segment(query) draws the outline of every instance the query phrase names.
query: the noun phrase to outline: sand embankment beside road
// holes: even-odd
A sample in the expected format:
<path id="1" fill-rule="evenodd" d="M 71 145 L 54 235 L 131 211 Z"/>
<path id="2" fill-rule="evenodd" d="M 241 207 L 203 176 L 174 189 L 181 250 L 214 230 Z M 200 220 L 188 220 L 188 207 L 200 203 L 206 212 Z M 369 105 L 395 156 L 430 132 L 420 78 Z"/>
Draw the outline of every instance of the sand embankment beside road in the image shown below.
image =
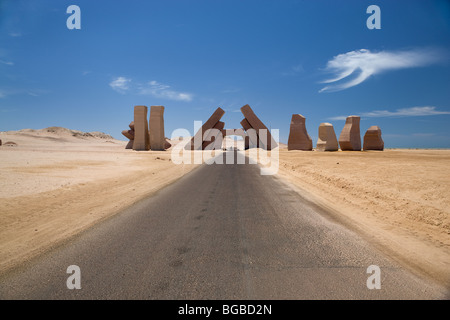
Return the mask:
<path id="1" fill-rule="evenodd" d="M 362 152 L 343 152 L 289 151 L 281 148 L 280 154 L 279 176 L 289 183 L 301 193 L 308 196 L 315 202 L 320 203 L 335 212 L 334 217 L 362 232 L 385 251 L 389 251 L 392 256 L 446 284 L 450 286 L 450 150 L 393 150 Z"/>
<path id="2" fill-rule="evenodd" d="M 38 130 L 22 130 L 14 132 L 0 132 L 0 138 L 3 142 L 12 141 L 18 146 L 0 146 L 0 272 L 4 271 L 44 252 L 65 240 L 98 222 L 109 217 L 176 180 L 196 167 L 192 165 L 176 165 L 171 162 L 170 151 L 160 152 L 152 151 L 138 152 L 125 149 L 126 142 L 117 140 L 100 133 L 82 133 L 62 128 L 53 128 Z"/>

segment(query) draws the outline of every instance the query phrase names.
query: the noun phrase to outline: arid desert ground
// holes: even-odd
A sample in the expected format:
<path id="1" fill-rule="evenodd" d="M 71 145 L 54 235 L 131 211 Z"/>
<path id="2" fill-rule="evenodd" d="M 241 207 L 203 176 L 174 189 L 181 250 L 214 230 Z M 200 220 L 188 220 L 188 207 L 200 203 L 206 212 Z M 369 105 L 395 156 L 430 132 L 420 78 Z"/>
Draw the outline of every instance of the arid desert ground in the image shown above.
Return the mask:
<path id="1" fill-rule="evenodd" d="M 313 202 L 319 203 L 336 212 L 335 217 L 345 224 L 357 229 L 383 247 L 383 252 L 389 250 L 394 257 L 432 276 L 440 282 L 450 284 L 450 150 L 420 150 L 388 149 L 384 151 L 352 152 L 307 152 L 280 150 L 280 176 L 304 194 L 308 193 Z"/>
<path id="2" fill-rule="evenodd" d="M 0 266 L 0 274 L 64 242 L 74 235 L 100 221 L 107 218 L 173 182 L 200 165 L 174 164 L 171 160 L 170 150 L 165 152 L 124 150 L 126 143 L 100 133 L 85 134 L 57 127 L 38 130 L 27 129 L 13 132 L 0 132 L 0 138 L 4 144 L 0 149 Z M 340 152 L 289 151 L 281 146 L 279 172 L 276 176 L 297 191 L 319 205 L 328 208 L 331 218 L 357 231 L 398 261 L 442 284 L 450 284 L 450 150 L 420 150 L 390 149 L 380 152 Z M 8 141 L 16 142 L 17 146 L 4 145 Z"/>

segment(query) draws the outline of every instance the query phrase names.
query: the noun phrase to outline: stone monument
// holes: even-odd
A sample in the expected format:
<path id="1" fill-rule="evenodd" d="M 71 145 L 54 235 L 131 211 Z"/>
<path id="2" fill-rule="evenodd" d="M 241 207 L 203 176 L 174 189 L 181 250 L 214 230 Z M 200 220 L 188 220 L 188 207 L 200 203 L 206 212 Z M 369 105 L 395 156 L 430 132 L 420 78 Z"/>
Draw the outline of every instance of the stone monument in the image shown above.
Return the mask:
<path id="1" fill-rule="evenodd" d="M 247 119 L 244 118 L 240 123 L 247 134 L 246 145 L 246 149 L 253 148 L 258 148 L 259 144 L 259 140 L 257 135 L 256 130 L 254 130 L 248 122 Z"/>
<path id="2" fill-rule="evenodd" d="M 133 148 L 135 132 L 134 131 L 134 121 L 133 121 L 129 124 L 130 130 L 123 130 L 122 133 L 124 136 L 130 140 L 127 145 L 126 148 L 127 149 L 131 149 Z"/>
<path id="3" fill-rule="evenodd" d="M 290 127 L 290 131 L 288 141 L 288 150 L 295 150 L 312 151 L 312 138 L 308 135 L 305 124 L 305 117 L 300 114 L 293 114 L 291 120 Z"/>
<path id="4" fill-rule="evenodd" d="M 222 134 L 223 128 L 224 130 L 225 123 L 221 121 L 218 121 L 214 126 L 208 133 L 204 132 L 203 135 L 204 137 L 202 145 L 202 150 L 204 150 L 209 146 L 211 147 L 207 148 L 210 150 L 215 149 L 219 149 L 222 147 L 217 148 L 217 144 L 215 142 L 212 146 L 211 144 L 217 140 L 219 135 Z"/>
<path id="5" fill-rule="evenodd" d="M 384 141 L 382 140 L 381 133 L 381 129 L 377 126 L 371 126 L 366 132 L 364 136 L 363 149 L 364 150 L 376 150 L 383 151 L 384 149 Z"/>
<path id="6" fill-rule="evenodd" d="M 133 150 L 140 151 L 146 151 L 150 149 L 150 143 L 148 127 L 148 122 L 147 118 L 148 108 L 145 106 L 135 106 L 134 111 L 134 129 L 135 133 L 133 146 Z"/>
<path id="7" fill-rule="evenodd" d="M 164 131 L 164 106 L 151 106 L 150 113 L 149 127 L 150 141 L 150 146 L 151 150 L 159 151 L 163 151 L 166 149 L 165 145 L 166 143 Z"/>
<path id="8" fill-rule="evenodd" d="M 361 151 L 361 147 L 360 124 L 360 116 L 350 116 L 346 118 L 346 122 L 342 131 L 339 138 L 339 144 L 342 151 Z"/>
<path id="9" fill-rule="evenodd" d="M 208 129 L 212 129 L 219 122 L 223 115 L 224 115 L 225 111 L 219 107 L 215 111 L 211 116 L 202 126 L 197 132 L 194 136 L 189 143 L 186 144 L 185 149 L 188 150 L 203 150 L 204 134 Z"/>
<path id="10" fill-rule="evenodd" d="M 264 124 L 256 115 L 248 104 L 240 109 L 251 128 L 255 129 L 257 134 L 259 143 L 258 146 L 262 148 L 267 150 L 271 150 L 277 147 L 277 143 L 276 143 L 267 127 Z M 267 139 L 264 139 L 261 135 L 261 130 L 265 130 Z"/>
<path id="11" fill-rule="evenodd" d="M 337 151 L 339 148 L 338 143 L 333 126 L 332 124 L 328 123 L 321 123 L 319 126 L 318 133 L 318 137 L 316 149 L 318 151 Z"/>

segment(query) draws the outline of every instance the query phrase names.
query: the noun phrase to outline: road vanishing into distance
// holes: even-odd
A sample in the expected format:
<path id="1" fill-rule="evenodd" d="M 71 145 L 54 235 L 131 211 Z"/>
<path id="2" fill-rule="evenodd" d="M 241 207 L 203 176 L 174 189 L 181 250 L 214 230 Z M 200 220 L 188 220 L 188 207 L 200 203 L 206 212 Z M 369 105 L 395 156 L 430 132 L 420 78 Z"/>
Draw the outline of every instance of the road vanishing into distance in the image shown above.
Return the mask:
<path id="1" fill-rule="evenodd" d="M 445 289 L 415 275 L 389 258 L 359 235 L 340 224 L 330 214 L 292 190 L 275 176 L 261 176 L 259 166 L 251 164 L 209 165 L 205 164 L 148 198 L 85 231 L 49 252 L 0 277 L 0 299 L 271 299 L 449 299 Z M 71 265 L 79 265 L 81 274 L 81 289 L 68 290 L 66 283 L 69 276 L 66 269 Z M 369 265 L 378 265 L 381 271 L 381 289 L 367 289 L 367 279 L 372 275 L 367 273 Z"/>

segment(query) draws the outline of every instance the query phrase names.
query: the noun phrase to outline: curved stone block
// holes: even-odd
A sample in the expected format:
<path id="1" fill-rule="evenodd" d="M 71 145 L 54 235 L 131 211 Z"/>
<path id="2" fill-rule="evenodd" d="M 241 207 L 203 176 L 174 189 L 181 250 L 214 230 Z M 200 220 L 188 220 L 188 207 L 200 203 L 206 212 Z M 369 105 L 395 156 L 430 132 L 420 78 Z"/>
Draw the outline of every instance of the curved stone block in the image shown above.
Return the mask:
<path id="1" fill-rule="evenodd" d="M 132 130 L 123 130 L 122 132 L 122 136 L 123 135 L 130 140 L 134 140 L 134 131 Z"/>
<path id="2" fill-rule="evenodd" d="M 333 126 L 332 124 L 328 123 L 322 123 L 319 125 L 318 134 L 318 139 L 316 149 L 318 151 L 337 151 L 339 148 L 338 143 Z"/>

